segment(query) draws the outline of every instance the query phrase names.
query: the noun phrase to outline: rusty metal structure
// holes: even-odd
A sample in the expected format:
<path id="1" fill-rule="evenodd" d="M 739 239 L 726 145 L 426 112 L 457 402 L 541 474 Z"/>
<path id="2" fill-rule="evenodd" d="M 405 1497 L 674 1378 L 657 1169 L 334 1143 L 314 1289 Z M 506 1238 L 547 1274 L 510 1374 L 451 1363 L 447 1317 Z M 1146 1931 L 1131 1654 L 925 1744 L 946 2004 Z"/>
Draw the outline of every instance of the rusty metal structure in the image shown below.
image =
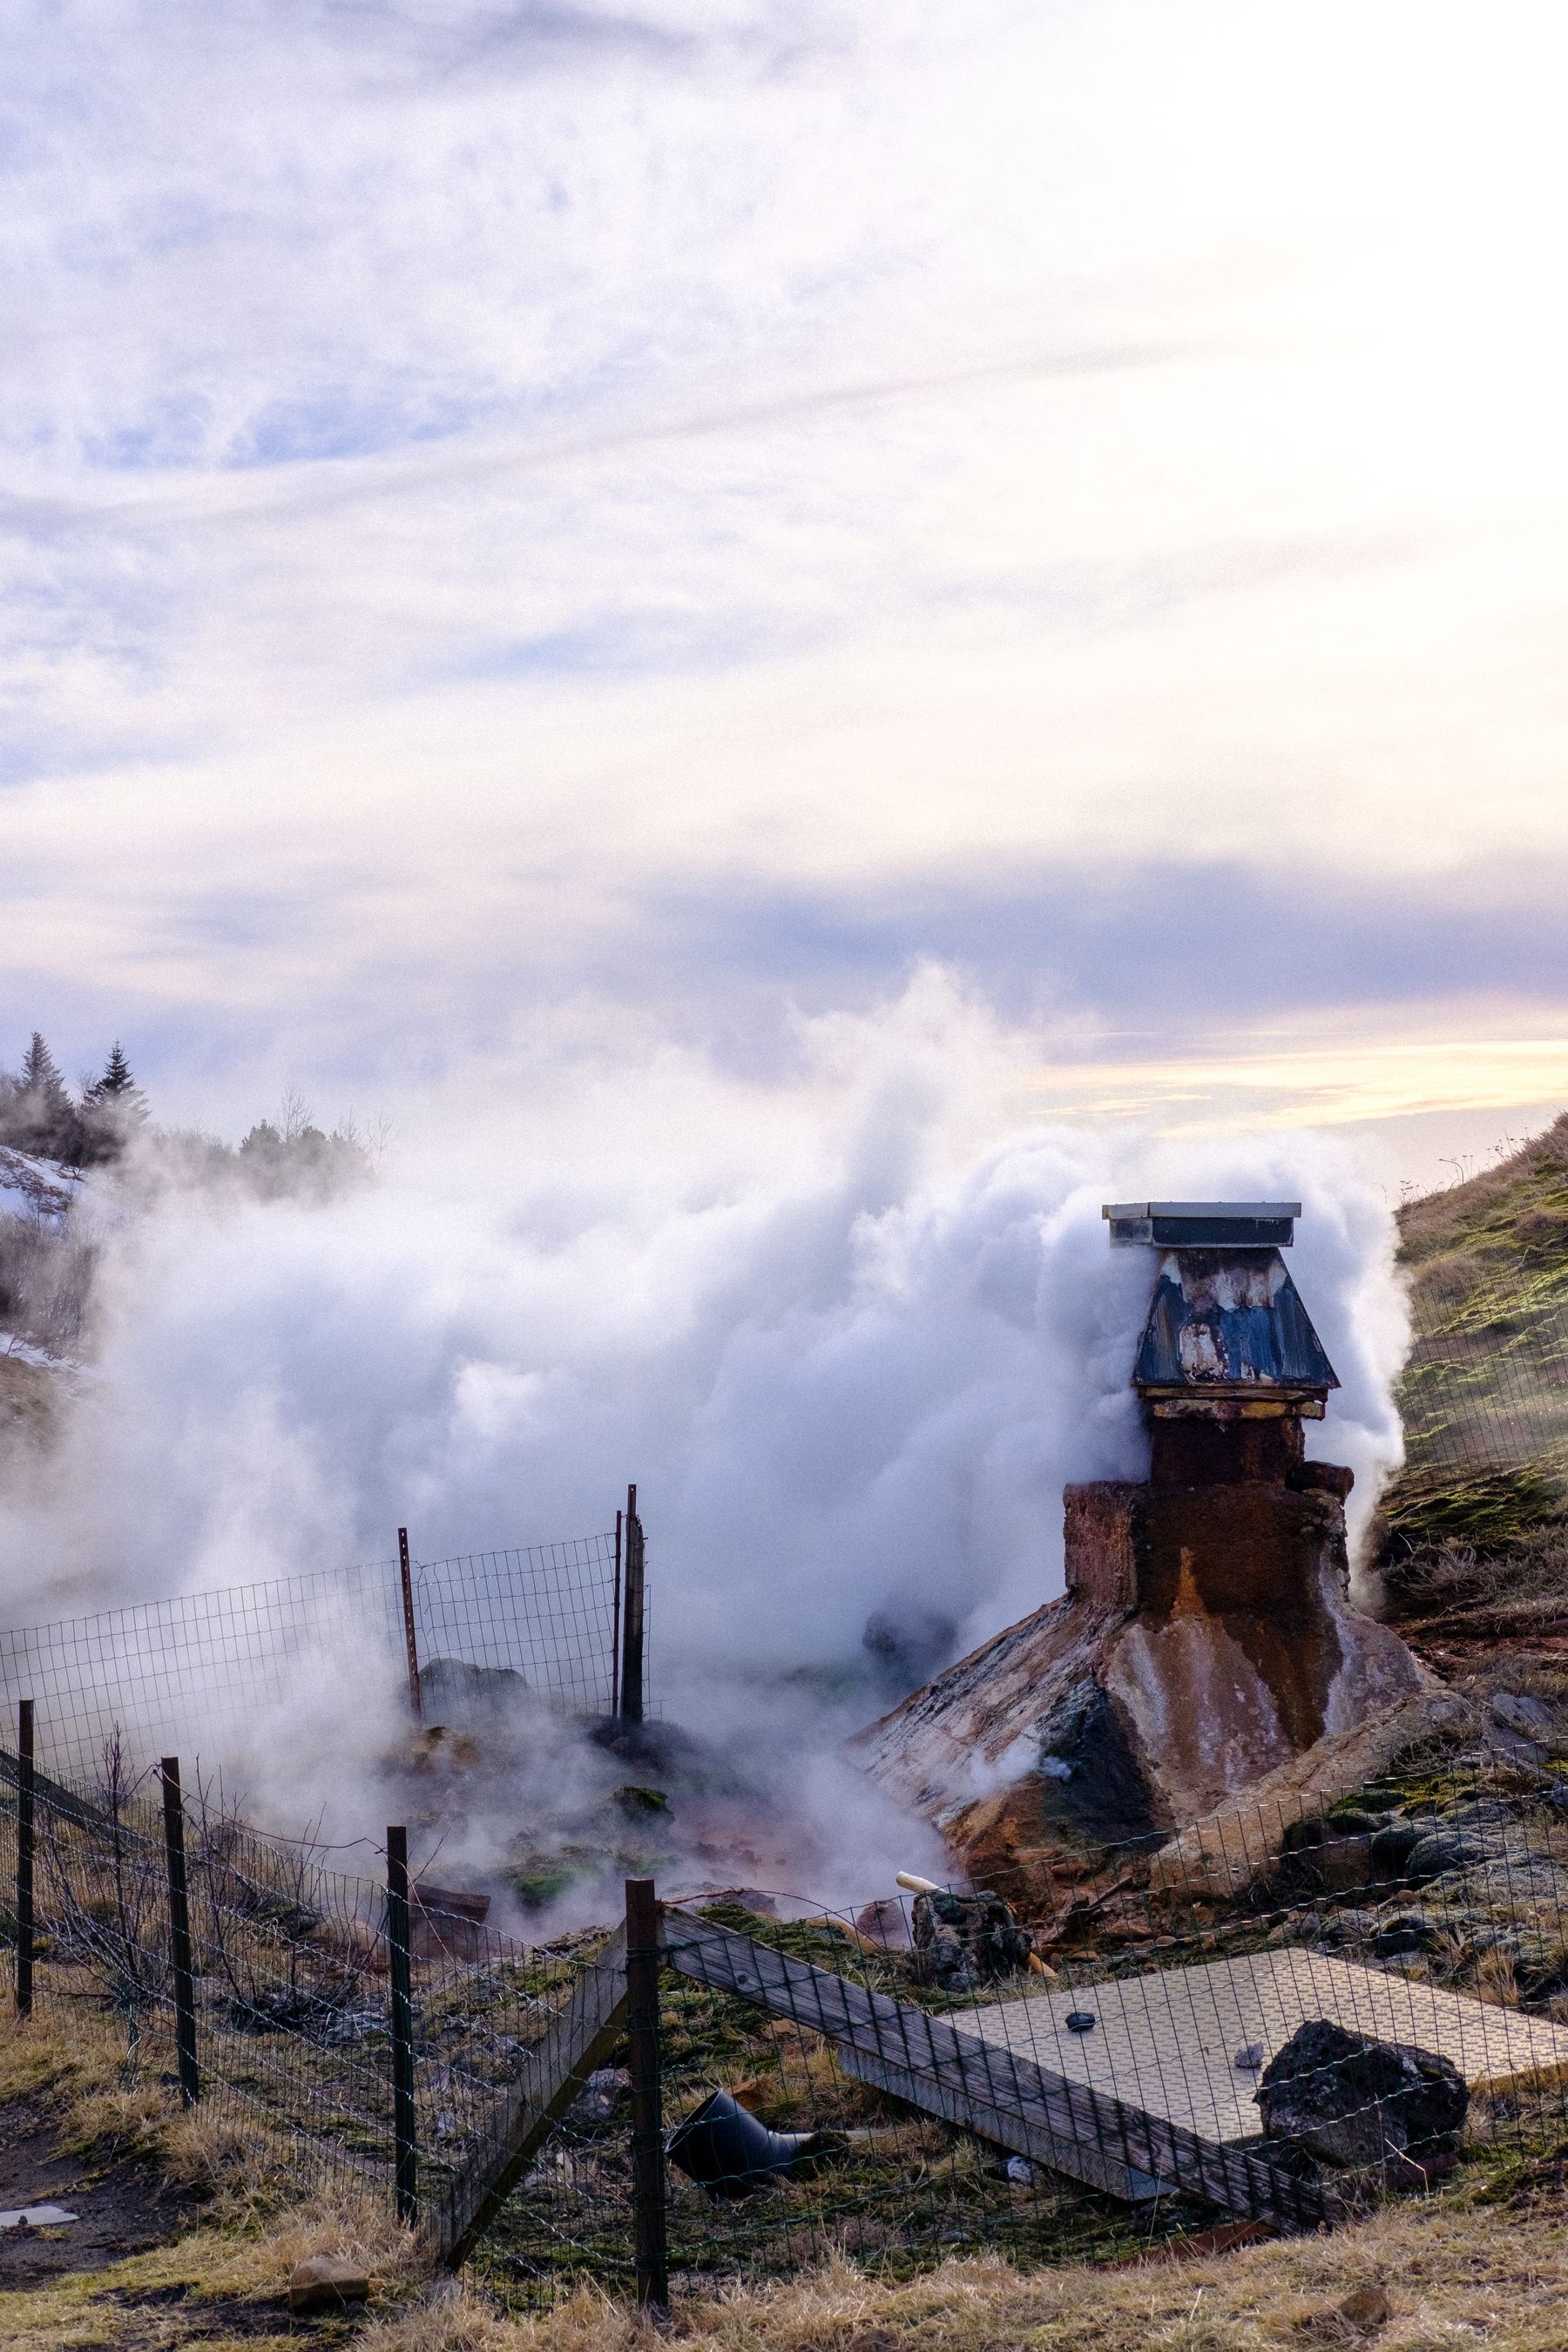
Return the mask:
<path id="1" fill-rule="evenodd" d="M 1112 1245 L 1149 1252 L 1151 1298 L 1130 1370 L 1151 1443 L 1149 1477 L 1069 1485 L 1064 1492 L 1065 1593 L 956 1664 L 861 1738 L 874 1776 L 937 1822 L 956 1856 L 981 1879 L 1091 1839 L 1168 1840 L 1276 1775 L 1310 1782 L 1337 1740 L 1424 1696 L 1430 1678 L 1398 1637 L 1352 1607 L 1344 1504 L 1353 1481 L 1350 1469 L 1306 1458 L 1306 1423 L 1321 1420 L 1339 1380 L 1280 1254 L 1293 1243 L 1298 1202 L 1145 1202 L 1105 1206 Z"/>

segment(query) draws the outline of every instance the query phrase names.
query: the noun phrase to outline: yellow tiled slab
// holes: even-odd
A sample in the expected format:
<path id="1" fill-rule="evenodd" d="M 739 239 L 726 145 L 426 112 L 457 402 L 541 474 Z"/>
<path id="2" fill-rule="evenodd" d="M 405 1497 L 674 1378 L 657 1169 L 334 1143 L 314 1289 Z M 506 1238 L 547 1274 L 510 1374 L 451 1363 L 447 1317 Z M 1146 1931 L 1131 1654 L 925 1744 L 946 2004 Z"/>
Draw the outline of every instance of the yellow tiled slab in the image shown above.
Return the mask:
<path id="1" fill-rule="evenodd" d="M 1043 1989 L 1030 1997 L 983 2007 L 950 2021 L 963 2031 L 1215 2140 L 1233 2140 L 1258 2132 L 1257 2073 L 1237 2070 L 1235 2053 L 1247 2044 L 1261 2044 L 1266 2061 L 1309 2019 L 1321 2018 L 1380 2040 L 1414 2043 L 1451 2058 L 1474 2091 L 1504 2089 L 1528 2081 L 1568 2076 L 1568 2029 L 1378 1969 L 1289 1948 L 1189 1969 L 1164 1969 L 1068 1991 Z M 1093 2012 L 1094 2031 L 1075 2034 L 1062 2021 L 1073 2011 Z"/>

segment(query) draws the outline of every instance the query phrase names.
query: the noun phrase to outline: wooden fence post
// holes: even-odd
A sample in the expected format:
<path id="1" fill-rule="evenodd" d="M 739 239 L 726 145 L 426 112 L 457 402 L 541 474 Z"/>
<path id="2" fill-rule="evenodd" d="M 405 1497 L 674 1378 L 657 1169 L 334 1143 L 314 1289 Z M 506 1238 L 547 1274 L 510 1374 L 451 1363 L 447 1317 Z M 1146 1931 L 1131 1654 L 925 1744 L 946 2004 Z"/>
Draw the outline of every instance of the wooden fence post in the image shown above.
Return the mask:
<path id="1" fill-rule="evenodd" d="M 400 1582 L 411 1710 L 416 1721 L 422 1720 L 423 1711 L 407 1529 L 400 1527 L 398 1533 Z"/>
<path id="2" fill-rule="evenodd" d="M 410 1910 L 406 1828 L 389 1827 L 386 1833 L 387 1898 L 394 2111 L 395 2208 L 399 2221 L 412 2225 L 417 2219 L 417 2159 L 416 2132 L 415 2077 L 410 1956 Z"/>
<path id="3" fill-rule="evenodd" d="M 662 2122 L 658 1991 L 660 1965 L 659 1913 L 654 1880 L 646 1878 L 626 1881 L 627 2025 L 632 2117 L 632 2170 L 637 2305 L 640 2310 L 663 2316 L 668 2305 L 665 2159 Z"/>
<path id="4" fill-rule="evenodd" d="M 642 1525 L 637 1512 L 637 1486 L 629 1486 L 625 1524 L 620 1718 L 631 1724 L 643 1721 L 645 1603 L 644 1540 Z"/>
<path id="5" fill-rule="evenodd" d="M 31 2016 L 33 2002 L 34 1937 L 35 1792 L 34 1702 L 28 1698 L 19 1702 L 18 1725 L 16 1910 L 17 1934 L 15 1993 L 16 2013 L 20 2019 Z"/>
<path id="6" fill-rule="evenodd" d="M 178 1758 L 167 1757 L 161 1760 L 164 1837 L 168 1881 L 171 1948 L 179 2084 L 185 2105 L 195 2105 L 200 2097 L 200 2080 L 196 2049 L 193 1959 L 190 1932 L 183 1801 Z"/>

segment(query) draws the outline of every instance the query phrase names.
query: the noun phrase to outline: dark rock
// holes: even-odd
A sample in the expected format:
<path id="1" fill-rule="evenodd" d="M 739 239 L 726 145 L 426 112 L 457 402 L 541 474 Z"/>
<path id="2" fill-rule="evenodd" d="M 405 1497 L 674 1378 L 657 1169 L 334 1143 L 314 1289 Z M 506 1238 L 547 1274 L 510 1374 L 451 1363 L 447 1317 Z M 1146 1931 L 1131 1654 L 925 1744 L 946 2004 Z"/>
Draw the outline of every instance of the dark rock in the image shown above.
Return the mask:
<path id="1" fill-rule="evenodd" d="M 1283 1846 L 1287 1853 L 1311 1851 L 1351 1836 L 1372 1835 L 1386 1825 L 1386 1816 L 1373 1816 L 1354 1809 L 1345 1809 L 1331 1815 L 1306 1815 L 1290 1823 L 1284 1832 Z"/>
<path id="2" fill-rule="evenodd" d="M 1472 1841 L 1451 1832 L 1438 1832 L 1423 1834 L 1412 1849 L 1406 1864 L 1405 1876 L 1415 1884 L 1424 1884 L 1449 1873 L 1473 1867 L 1485 1858 L 1480 1848 Z"/>
<path id="3" fill-rule="evenodd" d="M 420 1668 L 418 1677 L 422 1716 L 428 1724 L 467 1727 L 496 1722 L 532 1697 L 525 1677 L 514 1669 L 486 1667 L 439 1655 Z"/>
<path id="4" fill-rule="evenodd" d="M 1506 1729 L 1531 1742 L 1544 1744 L 1555 1738 L 1556 1726 L 1552 1711 L 1541 1702 L 1525 1695 L 1504 1691 L 1493 1693 L 1489 1708 L 1493 1720 Z"/>
<path id="5" fill-rule="evenodd" d="M 1027 1969 L 1033 1938 L 1016 1925 L 1010 1906 L 997 1895 L 987 1893 L 966 1896 L 943 1891 L 918 1895 L 912 1906 L 912 1937 L 919 1975 L 953 1993 L 1024 1972 Z"/>
<path id="6" fill-rule="evenodd" d="M 1398 1954 L 1430 1950 L 1436 1946 L 1438 1934 L 1437 1923 L 1422 1912 L 1404 1912 L 1384 1919 L 1378 1925 L 1373 1939 L 1373 1948 L 1380 1957 L 1386 1958 Z"/>
<path id="7" fill-rule="evenodd" d="M 1293 1875 L 1299 1883 L 1321 1891 L 1347 1892 L 1370 1885 L 1375 1879 L 1374 1843 L 1386 1827 L 1386 1818 L 1348 1810 L 1330 1815 L 1307 1817 L 1291 1824 L 1285 1833 L 1285 1852 L 1293 1858 Z"/>
<path id="8" fill-rule="evenodd" d="M 1342 1504 L 1347 1498 L 1354 1484 L 1354 1473 L 1350 1467 L 1317 1461 L 1302 1461 L 1286 1471 L 1286 1485 L 1296 1491 L 1326 1493 Z"/>
<path id="9" fill-rule="evenodd" d="M 1268 2064 L 1255 2095 L 1266 2133 L 1332 2167 L 1362 2168 L 1410 2158 L 1422 2161 L 1450 2156 L 1468 2108 L 1468 2089 L 1451 2060 L 1415 2046 L 1378 2042 L 1320 2019 L 1306 2021 Z"/>
<path id="10" fill-rule="evenodd" d="M 1147 1784 L 1131 1749 L 1122 1720 L 1096 1676 L 1088 1673 L 1068 1681 L 1050 1702 L 1035 1730 L 1038 1744 L 1038 1810 L 1043 1822 L 1069 1832 L 1076 1839 L 1126 1845 L 1161 1838 Z"/>
<path id="11" fill-rule="evenodd" d="M 1319 1940 L 1331 1948 L 1371 1942 L 1376 1935 L 1380 1923 L 1376 1912 L 1359 1908 L 1348 1908 L 1331 1915 L 1321 1923 Z"/>
<path id="12" fill-rule="evenodd" d="M 1421 1828 L 1407 1822 L 1396 1821 L 1375 1834 L 1371 1844 L 1374 1884 L 1396 1881 L 1406 1874 L 1411 1854 L 1424 1833 Z"/>

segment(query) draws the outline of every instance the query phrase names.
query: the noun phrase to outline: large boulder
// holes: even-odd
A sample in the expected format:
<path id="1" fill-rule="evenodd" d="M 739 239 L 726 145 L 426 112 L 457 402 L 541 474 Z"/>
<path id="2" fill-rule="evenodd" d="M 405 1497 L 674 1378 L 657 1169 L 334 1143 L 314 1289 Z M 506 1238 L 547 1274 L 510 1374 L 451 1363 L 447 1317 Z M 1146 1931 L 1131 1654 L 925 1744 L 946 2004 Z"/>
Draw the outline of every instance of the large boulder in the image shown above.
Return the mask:
<path id="1" fill-rule="evenodd" d="M 1468 2094 L 1463 2076 L 1447 2057 L 1412 2045 L 1390 2043 L 1358 2034 L 1324 2019 L 1305 2021 L 1267 2064 L 1255 2095 L 1266 2134 L 1272 2139 L 1287 2142 L 1322 2164 L 1346 2170 L 1409 2163 L 1430 2170 L 1450 2161 L 1467 2113 Z"/>

